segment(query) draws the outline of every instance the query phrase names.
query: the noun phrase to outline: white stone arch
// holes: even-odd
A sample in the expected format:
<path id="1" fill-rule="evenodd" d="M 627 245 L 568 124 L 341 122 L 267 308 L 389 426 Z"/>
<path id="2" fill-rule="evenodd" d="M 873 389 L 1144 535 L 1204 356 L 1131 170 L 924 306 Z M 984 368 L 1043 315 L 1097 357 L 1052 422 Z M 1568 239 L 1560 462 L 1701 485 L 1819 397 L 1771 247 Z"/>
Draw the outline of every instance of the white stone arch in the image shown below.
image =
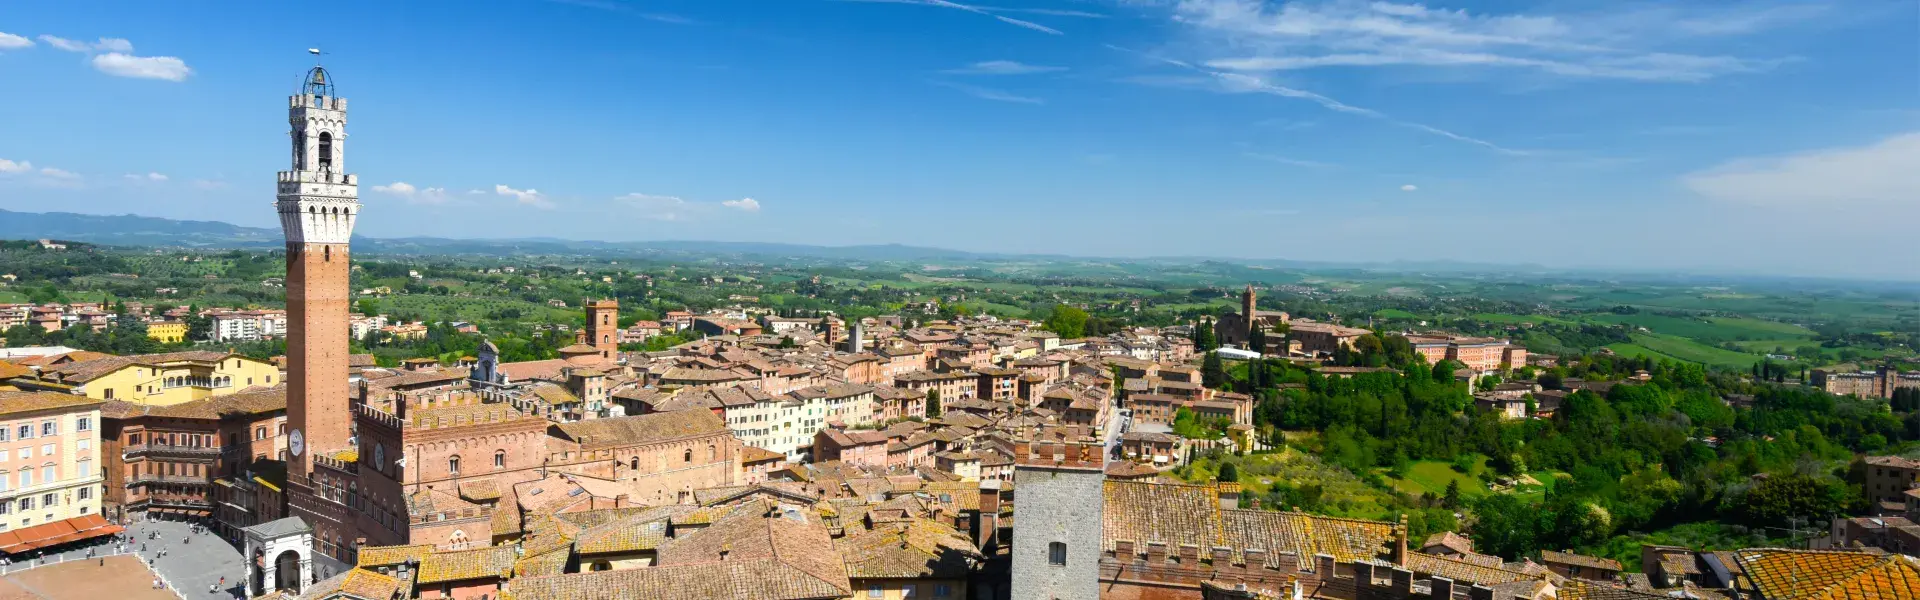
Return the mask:
<path id="1" fill-rule="evenodd" d="M 313 530 L 299 517 L 288 517 L 244 529 L 245 541 L 245 555 L 248 571 L 247 586 L 251 596 L 263 595 L 276 589 L 287 589 L 296 594 L 304 590 L 313 579 Z M 290 567 L 298 570 L 293 573 L 284 572 Z"/>

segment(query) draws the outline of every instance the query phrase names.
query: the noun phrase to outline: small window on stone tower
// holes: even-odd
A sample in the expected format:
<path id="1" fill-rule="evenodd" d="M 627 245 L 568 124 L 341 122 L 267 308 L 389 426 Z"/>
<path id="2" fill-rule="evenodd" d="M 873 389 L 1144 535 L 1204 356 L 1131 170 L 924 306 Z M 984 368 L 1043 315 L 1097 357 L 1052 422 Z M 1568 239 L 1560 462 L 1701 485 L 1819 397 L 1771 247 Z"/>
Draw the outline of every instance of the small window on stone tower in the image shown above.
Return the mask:
<path id="1" fill-rule="evenodd" d="M 1049 563 L 1053 565 L 1066 565 L 1067 560 L 1066 549 L 1066 545 L 1062 542 L 1053 542 L 1049 544 Z"/>
<path id="2" fill-rule="evenodd" d="M 332 147 L 332 137 L 330 132 L 321 132 L 319 138 L 318 161 L 319 167 L 323 170 L 330 170 L 333 164 Z"/>

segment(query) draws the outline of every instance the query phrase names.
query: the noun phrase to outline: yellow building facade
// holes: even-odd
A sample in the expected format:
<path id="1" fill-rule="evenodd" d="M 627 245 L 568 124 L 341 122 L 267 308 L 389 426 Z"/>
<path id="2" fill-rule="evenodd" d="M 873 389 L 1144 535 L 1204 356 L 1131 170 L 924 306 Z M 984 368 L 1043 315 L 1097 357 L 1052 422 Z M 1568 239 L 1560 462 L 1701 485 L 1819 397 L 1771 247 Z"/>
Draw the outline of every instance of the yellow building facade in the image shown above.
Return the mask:
<path id="1" fill-rule="evenodd" d="M 185 341 L 188 328 L 185 322 L 175 321 L 171 322 L 160 322 L 148 324 L 147 333 L 148 337 L 162 343 L 180 343 Z"/>
<path id="2" fill-rule="evenodd" d="M 234 393 L 252 386 L 269 386 L 280 383 L 280 372 L 275 363 L 230 353 L 205 351 L 182 352 L 107 358 L 68 364 L 42 373 L 42 378 L 70 386 L 71 393 L 102 400 L 120 400 L 140 404 L 171 405 Z"/>

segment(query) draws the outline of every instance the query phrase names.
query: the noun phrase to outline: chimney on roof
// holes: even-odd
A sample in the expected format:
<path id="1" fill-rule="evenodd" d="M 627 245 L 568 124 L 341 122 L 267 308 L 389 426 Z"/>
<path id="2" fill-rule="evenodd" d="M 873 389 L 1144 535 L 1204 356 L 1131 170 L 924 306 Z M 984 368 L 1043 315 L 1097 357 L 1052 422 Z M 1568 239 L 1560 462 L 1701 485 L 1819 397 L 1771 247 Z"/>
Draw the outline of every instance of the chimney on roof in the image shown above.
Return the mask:
<path id="1" fill-rule="evenodd" d="M 1392 559 L 1395 564 L 1404 567 L 1407 563 L 1409 526 L 1407 514 L 1401 513 L 1394 529 L 1395 544 Z"/>

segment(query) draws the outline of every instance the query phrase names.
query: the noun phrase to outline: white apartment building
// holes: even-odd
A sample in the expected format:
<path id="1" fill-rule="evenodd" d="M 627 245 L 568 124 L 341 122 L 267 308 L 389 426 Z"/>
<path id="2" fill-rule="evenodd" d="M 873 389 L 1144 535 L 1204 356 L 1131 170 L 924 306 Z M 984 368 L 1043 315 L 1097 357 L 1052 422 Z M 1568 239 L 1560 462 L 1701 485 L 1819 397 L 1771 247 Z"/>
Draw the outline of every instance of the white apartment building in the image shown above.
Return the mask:
<path id="1" fill-rule="evenodd" d="M 255 341 L 263 339 L 283 337 L 287 334 L 287 316 L 284 310 L 247 310 L 214 313 L 210 315 L 212 341 L 217 342 L 240 341 Z"/>
<path id="2" fill-rule="evenodd" d="M 354 340 L 363 340 L 371 332 L 386 327 L 389 323 L 385 315 L 368 316 L 359 314 L 350 315 L 350 334 Z"/>

